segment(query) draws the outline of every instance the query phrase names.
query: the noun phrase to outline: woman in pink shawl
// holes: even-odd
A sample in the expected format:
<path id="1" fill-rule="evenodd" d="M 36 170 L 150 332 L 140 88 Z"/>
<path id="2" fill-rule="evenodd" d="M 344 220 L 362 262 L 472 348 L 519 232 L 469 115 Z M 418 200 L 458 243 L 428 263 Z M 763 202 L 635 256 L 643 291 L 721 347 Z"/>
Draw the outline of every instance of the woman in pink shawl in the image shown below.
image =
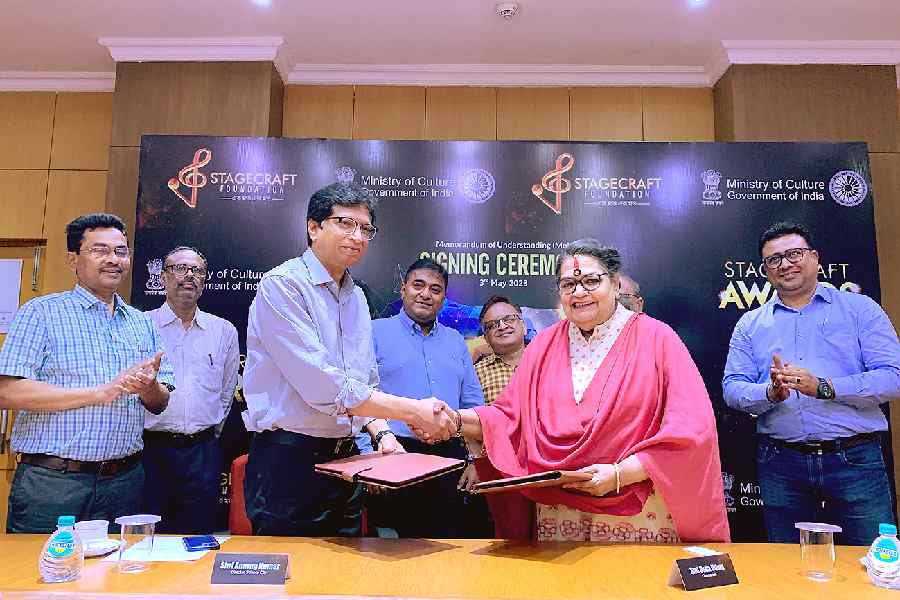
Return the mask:
<path id="1" fill-rule="evenodd" d="M 467 440 L 483 441 L 487 459 L 476 463 L 482 481 L 554 470 L 579 470 L 592 474 L 590 481 L 493 495 L 491 501 L 498 537 L 650 543 L 730 541 L 725 509 L 716 428 L 710 400 L 700 375 L 686 347 L 669 326 L 646 315 L 633 313 L 616 302 L 620 253 L 589 238 L 570 243 L 557 262 L 557 288 L 566 319 L 542 331 L 529 345 L 509 385 L 492 405 L 459 411 L 457 419 Z"/>

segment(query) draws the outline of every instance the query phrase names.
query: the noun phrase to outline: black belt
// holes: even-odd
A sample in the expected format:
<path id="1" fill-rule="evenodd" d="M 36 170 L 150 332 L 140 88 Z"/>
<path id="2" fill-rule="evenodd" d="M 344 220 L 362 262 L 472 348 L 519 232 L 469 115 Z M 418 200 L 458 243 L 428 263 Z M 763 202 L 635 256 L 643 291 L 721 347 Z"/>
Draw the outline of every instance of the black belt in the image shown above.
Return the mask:
<path id="1" fill-rule="evenodd" d="M 789 449 L 808 454 L 825 453 L 829 453 L 875 441 L 880 441 L 880 434 L 876 432 L 867 432 L 858 434 L 848 437 L 829 440 L 798 442 L 788 442 L 767 436 L 768 439 L 778 446 Z"/>
<path id="2" fill-rule="evenodd" d="M 94 473 L 104 476 L 114 476 L 128 470 L 141 461 L 141 451 L 129 456 L 123 458 L 104 461 L 83 461 L 63 458 L 46 454 L 30 454 L 24 453 L 20 455 L 20 462 L 26 464 L 42 467 L 62 472 L 85 473 Z"/>
<path id="3" fill-rule="evenodd" d="M 259 438 L 271 443 L 290 446 L 302 449 L 320 457 L 331 458 L 344 458 L 358 453 L 355 437 L 330 438 L 317 437 L 278 429 L 264 431 L 257 434 Z"/>
<path id="4" fill-rule="evenodd" d="M 144 430 L 144 440 L 156 443 L 165 444 L 180 448 L 186 447 L 210 440 L 215 437 L 215 427 L 210 427 L 192 434 L 185 434 L 172 432 L 148 430 Z"/>

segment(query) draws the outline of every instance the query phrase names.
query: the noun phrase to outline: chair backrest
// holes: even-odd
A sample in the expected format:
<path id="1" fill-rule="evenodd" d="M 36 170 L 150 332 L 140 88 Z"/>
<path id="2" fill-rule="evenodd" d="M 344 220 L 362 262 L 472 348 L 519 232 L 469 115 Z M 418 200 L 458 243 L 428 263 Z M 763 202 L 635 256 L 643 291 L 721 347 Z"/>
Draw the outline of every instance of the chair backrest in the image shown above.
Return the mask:
<path id="1" fill-rule="evenodd" d="M 229 529 L 232 535 L 253 535 L 252 527 L 246 513 L 244 491 L 244 482 L 246 466 L 248 461 L 248 454 L 243 454 L 235 459 L 232 463 L 231 468 L 231 481 L 229 515 Z"/>

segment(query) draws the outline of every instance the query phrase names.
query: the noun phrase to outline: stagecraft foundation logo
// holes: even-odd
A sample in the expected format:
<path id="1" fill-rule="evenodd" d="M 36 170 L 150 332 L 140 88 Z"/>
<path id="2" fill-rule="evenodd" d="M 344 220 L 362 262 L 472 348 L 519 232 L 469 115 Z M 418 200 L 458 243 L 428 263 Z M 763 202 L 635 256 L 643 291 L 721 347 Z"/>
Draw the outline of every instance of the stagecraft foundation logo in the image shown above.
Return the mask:
<path id="1" fill-rule="evenodd" d="M 161 279 L 161 275 L 164 267 L 164 262 L 162 258 L 156 258 L 148 261 L 147 266 L 149 277 L 146 283 L 146 289 L 149 293 L 154 294 L 162 293 L 165 287 Z"/>
<path id="2" fill-rule="evenodd" d="M 831 179 L 828 186 L 829 192 L 834 201 L 843 206 L 851 207 L 859 204 L 866 198 L 868 191 L 868 187 L 866 181 L 861 175 L 854 171 L 845 170 L 837 172 Z"/>
<path id="3" fill-rule="evenodd" d="M 560 215 L 562 211 L 562 195 L 571 190 L 571 180 L 562 177 L 562 174 L 571 170 L 575 163 L 575 159 L 573 155 L 568 153 L 563 153 L 556 158 L 555 169 L 552 169 L 543 176 L 540 184 L 534 184 L 532 187 L 532 193 L 554 213 Z M 544 197 L 544 191 L 552 193 L 555 197 L 554 203 Z"/>
<path id="4" fill-rule="evenodd" d="M 477 204 L 482 204 L 486 202 L 494 195 L 496 188 L 496 183 L 492 174 L 484 169 L 477 168 L 468 170 L 464 173 L 461 179 L 462 192 L 464 196 L 470 203 Z"/>
<path id="5" fill-rule="evenodd" d="M 206 175 L 200 172 L 200 168 L 205 166 L 212 160 L 212 154 L 210 150 L 206 148 L 201 148 L 196 150 L 193 160 L 187 165 L 179 171 L 177 177 L 169 180 L 167 185 L 170 190 L 190 208 L 197 208 L 198 190 L 207 184 L 207 179 Z M 181 193 L 180 186 L 185 186 L 191 190 L 189 197 Z"/>

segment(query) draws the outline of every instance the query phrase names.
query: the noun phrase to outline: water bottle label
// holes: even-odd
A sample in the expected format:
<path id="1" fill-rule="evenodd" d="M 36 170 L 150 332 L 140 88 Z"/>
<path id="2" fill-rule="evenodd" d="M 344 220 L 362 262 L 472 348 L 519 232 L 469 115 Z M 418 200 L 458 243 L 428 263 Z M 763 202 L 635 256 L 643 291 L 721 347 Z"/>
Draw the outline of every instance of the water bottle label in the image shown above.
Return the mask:
<path id="1" fill-rule="evenodd" d="M 72 555 L 75 551 L 75 544 L 73 535 L 66 533 L 55 536 L 48 545 L 47 551 L 50 556 L 56 558 L 63 558 Z"/>
<path id="2" fill-rule="evenodd" d="M 900 558 L 896 543 L 892 540 L 880 540 L 874 544 L 873 551 L 874 557 L 885 563 L 896 563 Z"/>

